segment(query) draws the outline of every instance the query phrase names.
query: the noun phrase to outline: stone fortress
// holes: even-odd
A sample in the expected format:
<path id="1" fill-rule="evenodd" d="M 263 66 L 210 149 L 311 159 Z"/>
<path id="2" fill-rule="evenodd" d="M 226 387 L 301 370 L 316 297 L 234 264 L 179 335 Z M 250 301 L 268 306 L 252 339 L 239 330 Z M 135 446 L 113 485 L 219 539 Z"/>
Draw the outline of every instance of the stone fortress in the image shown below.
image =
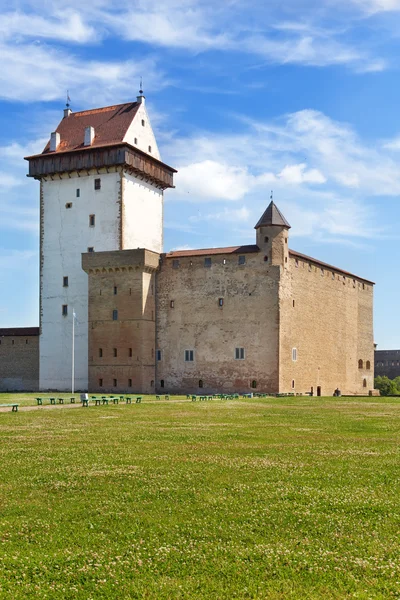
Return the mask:
<path id="1" fill-rule="evenodd" d="M 331 395 L 337 387 L 345 394 L 366 394 L 373 389 L 374 359 L 373 330 L 373 282 L 289 249 L 289 223 L 272 201 L 255 226 L 255 245 L 168 252 L 163 254 L 163 191 L 172 187 L 175 170 L 161 161 L 143 97 L 140 93 L 136 102 L 73 113 L 67 106 L 64 116 L 42 153 L 28 158 L 30 176 L 40 181 L 40 328 L 0 329 L 0 390 L 71 390 L 72 361 L 72 321 L 76 313 L 74 389 L 116 393 L 176 393 L 259 392 Z"/>

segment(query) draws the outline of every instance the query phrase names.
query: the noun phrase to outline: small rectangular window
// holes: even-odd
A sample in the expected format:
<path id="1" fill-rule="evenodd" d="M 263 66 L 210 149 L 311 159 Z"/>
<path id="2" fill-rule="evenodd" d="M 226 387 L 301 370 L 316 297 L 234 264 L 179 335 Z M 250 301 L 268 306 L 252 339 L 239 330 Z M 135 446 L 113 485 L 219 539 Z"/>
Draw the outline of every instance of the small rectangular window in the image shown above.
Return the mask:
<path id="1" fill-rule="evenodd" d="M 71 209 L 72 207 L 72 202 L 68 202 L 67 204 L 66 202 L 65 208 L 67 209 Z"/>
<path id="2" fill-rule="evenodd" d="M 174 308 L 174 300 L 171 300 L 170 303 L 170 307 L 173 308 Z"/>
<path id="3" fill-rule="evenodd" d="M 69 283 L 68 282 L 68 276 L 64 276 L 63 279 L 63 287 L 68 287 Z"/>
<path id="4" fill-rule="evenodd" d="M 117 321 L 118 319 L 118 310 L 116 309 L 114 309 L 112 313 L 112 319 L 113 321 Z"/>
<path id="5" fill-rule="evenodd" d="M 116 387 L 117 387 L 117 379 L 113 379 L 113 386 Z"/>
<path id="6" fill-rule="evenodd" d="M 298 349 L 294 348 L 292 350 L 292 361 L 297 361 L 297 350 Z"/>
<path id="7" fill-rule="evenodd" d="M 132 379 L 128 379 L 128 387 L 132 387 Z"/>
<path id="8" fill-rule="evenodd" d="M 177 269 L 178 267 L 179 269 L 180 263 L 179 259 L 173 259 L 172 264 L 173 268 Z"/>
<path id="9" fill-rule="evenodd" d="M 210 268 L 212 264 L 212 260 L 211 257 L 206 257 L 204 260 L 204 267 L 209 268 Z"/>
<path id="10" fill-rule="evenodd" d="M 93 214 L 89 215 L 89 225 L 90 227 L 94 227 L 95 225 L 95 216 L 96 215 Z"/>
<path id="11" fill-rule="evenodd" d="M 129 352 L 127 353 L 129 353 L 129 357 L 132 357 L 132 348 L 129 348 Z"/>
<path id="12" fill-rule="evenodd" d="M 96 190 L 100 190 L 101 188 L 101 180 L 100 178 L 96 178 L 94 181 L 94 189 Z"/>
<path id="13" fill-rule="evenodd" d="M 87 251 L 90 253 L 94 252 L 94 247 L 88 247 Z"/>
<path id="14" fill-rule="evenodd" d="M 219 298 L 218 303 L 219 306 L 222 307 L 224 303 L 224 299 L 223 298 Z"/>
<path id="15" fill-rule="evenodd" d="M 193 362 L 194 360 L 194 350 L 185 350 L 185 362 Z"/>
<path id="16" fill-rule="evenodd" d="M 236 348 L 235 351 L 235 359 L 238 360 L 244 360 L 245 358 L 245 349 L 243 348 Z"/>
<path id="17" fill-rule="evenodd" d="M 68 314 L 68 305 L 62 305 L 62 314 L 63 316 L 67 316 Z"/>
<path id="18" fill-rule="evenodd" d="M 117 288 L 115 285 L 113 291 L 114 295 L 117 295 Z"/>
<path id="19" fill-rule="evenodd" d="M 78 189 L 80 188 L 76 189 L 76 197 L 79 198 L 80 196 L 80 189 Z"/>
<path id="20" fill-rule="evenodd" d="M 238 264 L 240 265 L 244 265 L 246 261 L 246 257 L 244 255 L 240 255 L 238 258 Z"/>
<path id="21" fill-rule="evenodd" d="M 113 351 L 113 356 L 116 357 L 117 357 L 118 354 L 117 349 L 118 348 L 114 348 Z"/>
<path id="22" fill-rule="evenodd" d="M 103 357 L 103 352 L 102 348 L 99 348 L 99 356 L 100 358 Z"/>
<path id="23" fill-rule="evenodd" d="M 156 359 L 157 361 L 161 361 L 162 357 L 162 351 L 158 349 L 157 351 L 156 349 Z"/>
<path id="24" fill-rule="evenodd" d="M 148 150 L 151 154 L 152 150 L 152 149 L 150 145 L 148 146 Z"/>
<path id="25" fill-rule="evenodd" d="M 103 380 L 101 377 L 99 380 L 99 387 L 102 387 L 103 385 Z"/>

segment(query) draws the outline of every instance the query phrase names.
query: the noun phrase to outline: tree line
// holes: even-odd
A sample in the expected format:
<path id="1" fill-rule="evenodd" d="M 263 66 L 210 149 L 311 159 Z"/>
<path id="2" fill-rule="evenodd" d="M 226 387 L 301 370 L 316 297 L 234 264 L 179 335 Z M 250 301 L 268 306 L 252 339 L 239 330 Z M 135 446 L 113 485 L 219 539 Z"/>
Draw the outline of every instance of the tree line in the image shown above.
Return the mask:
<path id="1" fill-rule="evenodd" d="M 374 379 L 374 388 L 380 391 L 381 396 L 387 396 L 400 395 L 400 375 L 392 380 L 385 376 L 379 376 Z"/>

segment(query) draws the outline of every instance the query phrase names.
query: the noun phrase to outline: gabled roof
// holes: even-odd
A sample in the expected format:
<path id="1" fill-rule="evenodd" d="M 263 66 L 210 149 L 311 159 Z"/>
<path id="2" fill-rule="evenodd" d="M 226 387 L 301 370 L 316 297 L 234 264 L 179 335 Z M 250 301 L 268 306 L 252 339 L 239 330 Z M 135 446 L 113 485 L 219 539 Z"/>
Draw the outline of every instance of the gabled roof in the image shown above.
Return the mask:
<path id="1" fill-rule="evenodd" d="M 114 144 L 123 142 L 125 136 L 140 106 L 140 102 L 132 102 L 123 104 L 89 110 L 73 113 L 63 118 L 55 131 L 60 134 L 60 143 L 56 151 L 50 154 L 54 154 L 73 150 L 90 148 Z M 84 136 L 85 128 L 90 126 L 94 127 L 95 133 L 95 137 L 91 146 L 84 146 Z M 42 154 L 50 153 L 50 140 L 44 149 Z"/>
<path id="2" fill-rule="evenodd" d="M 207 256 L 227 254 L 238 254 L 255 253 L 260 251 L 257 245 L 245 245 L 243 246 L 226 247 L 216 248 L 201 249 L 187 250 L 183 250 L 171 251 L 165 254 L 165 258 L 195 257 L 196 256 Z"/>
<path id="3" fill-rule="evenodd" d="M 264 213 L 256 225 L 255 229 L 265 226 L 277 226 L 284 227 L 290 230 L 291 226 L 290 225 L 274 203 L 272 200 Z"/>

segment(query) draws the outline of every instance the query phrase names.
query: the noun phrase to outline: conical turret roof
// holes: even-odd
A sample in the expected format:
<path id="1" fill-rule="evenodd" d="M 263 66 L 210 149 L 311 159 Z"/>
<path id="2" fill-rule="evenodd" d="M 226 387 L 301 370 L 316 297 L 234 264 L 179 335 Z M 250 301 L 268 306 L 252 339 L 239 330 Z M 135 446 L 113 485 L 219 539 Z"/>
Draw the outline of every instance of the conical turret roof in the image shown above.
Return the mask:
<path id="1" fill-rule="evenodd" d="M 255 229 L 265 226 L 277 226 L 284 227 L 290 230 L 291 226 L 290 225 L 272 200 L 262 216 L 259 220 L 255 227 Z"/>

